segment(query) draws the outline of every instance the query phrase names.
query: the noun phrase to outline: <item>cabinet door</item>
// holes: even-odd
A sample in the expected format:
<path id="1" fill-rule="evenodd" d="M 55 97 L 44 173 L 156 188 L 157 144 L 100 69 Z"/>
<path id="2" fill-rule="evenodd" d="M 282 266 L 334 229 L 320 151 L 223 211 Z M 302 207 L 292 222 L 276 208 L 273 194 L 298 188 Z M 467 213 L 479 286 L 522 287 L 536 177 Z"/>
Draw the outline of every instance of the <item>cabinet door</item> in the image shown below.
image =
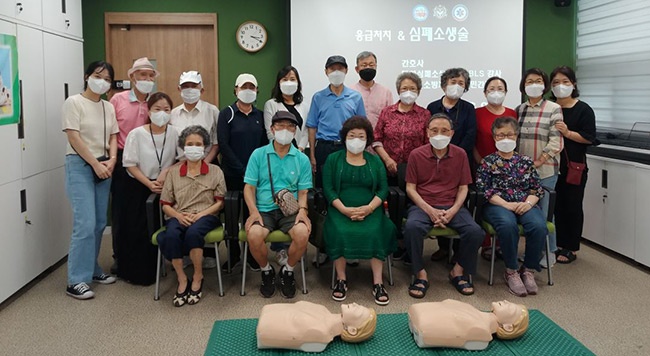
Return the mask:
<path id="1" fill-rule="evenodd" d="M 48 236 L 48 250 L 45 259 L 49 262 L 48 267 L 52 265 L 68 254 L 70 238 L 72 231 L 72 212 L 65 188 L 65 168 L 61 167 L 54 170 L 47 172 L 47 190 L 45 195 L 47 204 L 46 205 L 48 213 L 48 225 L 54 227 Z"/>
<path id="2" fill-rule="evenodd" d="M 26 211 L 22 213 L 24 224 L 22 238 L 22 251 L 17 251 L 23 261 L 29 261 L 29 263 L 24 263 L 21 272 L 24 285 L 37 276 L 56 262 L 51 257 L 51 242 L 57 234 L 58 228 L 56 225 L 51 225 L 48 216 L 49 212 L 47 203 L 48 177 L 49 172 L 44 172 L 22 180 L 22 189 L 24 190 L 26 199 Z"/>
<path id="3" fill-rule="evenodd" d="M 636 174 L 637 183 L 636 188 L 636 227 L 635 250 L 634 259 L 638 262 L 650 267 L 650 167 L 636 167 Z"/>
<path id="4" fill-rule="evenodd" d="M 30 256 L 26 259 L 22 252 L 24 249 L 24 238 L 25 223 L 20 208 L 20 199 L 21 181 L 17 180 L 0 186 L 0 223 L 2 230 L 0 234 L 0 271 L 0 302 L 2 302 L 26 284 L 30 280 L 25 280 L 21 270 L 35 258 L 35 256 Z"/>
<path id="5" fill-rule="evenodd" d="M 4 0 L 0 2 L 0 14 L 17 19 L 15 20 L 23 21 L 38 25 L 42 25 L 42 19 L 41 0 Z"/>
<path id="6" fill-rule="evenodd" d="M 583 229 L 583 237 L 593 242 L 603 245 L 605 232 L 605 208 L 607 192 L 603 187 L 603 172 L 605 169 L 605 162 L 600 159 L 592 157 L 587 157 L 587 164 L 589 169 L 583 204 L 585 219 L 585 223 Z"/>
<path id="7" fill-rule="evenodd" d="M 46 153 L 48 169 L 54 169 L 63 166 L 67 139 L 62 131 L 61 116 L 62 106 L 67 94 L 72 95 L 80 93 L 83 89 L 83 55 L 81 42 L 44 32 L 44 71 L 47 142 L 47 153 Z"/>
<path id="8" fill-rule="evenodd" d="M 46 154 L 47 148 L 47 137 L 45 103 L 43 99 L 45 96 L 43 80 L 44 76 L 43 67 L 43 32 L 18 24 L 17 29 L 18 55 L 20 76 L 22 85 L 24 137 L 22 141 L 22 177 L 28 177 L 47 170 Z"/>
<path id="9" fill-rule="evenodd" d="M 631 258 L 634 258 L 635 232 L 635 206 L 637 190 L 635 169 L 634 164 L 614 162 L 610 160 L 606 162 L 606 167 L 608 174 L 605 223 L 605 237 L 604 246 L 624 255 Z"/>
<path id="10" fill-rule="evenodd" d="M 0 125 L 0 151 L 2 155 L 2 169 L 0 169 L 0 185 L 20 179 L 22 170 L 21 163 L 21 143 L 18 137 L 18 128 L 16 124 L 11 124 L 7 125 Z M 16 25 L 5 21 L 0 20 L 0 33 L 10 35 L 16 35 Z M 12 93 L 13 96 L 20 95 L 17 93 Z M 11 65 L 18 65 L 16 62 Z"/>
<path id="11" fill-rule="evenodd" d="M 42 9 L 43 17 L 43 25 L 44 27 L 61 33 L 81 38 L 82 36 L 82 31 L 81 0 L 44 0 Z"/>

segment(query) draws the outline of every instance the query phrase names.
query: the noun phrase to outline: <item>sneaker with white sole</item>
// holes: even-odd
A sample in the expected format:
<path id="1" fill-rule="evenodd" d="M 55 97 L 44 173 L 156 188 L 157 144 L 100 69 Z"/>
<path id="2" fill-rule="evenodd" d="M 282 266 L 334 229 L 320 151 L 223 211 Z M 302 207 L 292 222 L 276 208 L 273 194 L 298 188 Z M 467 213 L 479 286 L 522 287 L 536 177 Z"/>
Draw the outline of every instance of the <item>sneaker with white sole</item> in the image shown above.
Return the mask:
<path id="1" fill-rule="evenodd" d="M 74 298 L 82 300 L 93 298 L 95 294 L 86 283 L 82 282 L 72 285 L 68 285 L 66 290 L 66 294 Z"/>
<path id="2" fill-rule="evenodd" d="M 102 273 L 102 274 L 95 276 L 92 277 L 92 281 L 96 283 L 103 284 L 112 284 L 116 282 L 116 278 L 108 274 Z"/>
<path id="3" fill-rule="evenodd" d="M 549 268 L 548 267 L 546 256 L 546 253 L 544 253 L 540 261 L 540 266 L 545 269 Z M 551 253 L 550 258 L 551 267 L 553 267 L 556 263 L 556 257 L 555 253 Z"/>
<path id="4" fill-rule="evenodd" d="M 286 249 L 281 249 L 280 251 L 276 252 L 276 255 L 275 255 L 277 263 L 281 266 L 285 266 L 287 264 L 288 260 L 288 254 Z"/>
<path id="5" fill-rule="evenodd" d="M 519 271 L 520 277 L 522 281 L 526 291 L 528 295 L 536 295 L 538 291 L 538 287 L 535 281 L 533 270 L 531 270 L 527 269 L 522 266 L 522 267 Z"/>
<path id="6" fill-rule="evenodd" d="M 511 272 L 507 270 L 504 273 L 504 278 L 507 284 L 509 290 L 511 294 L 521 297 L 526 297 L 528 293 L 520 274 L 519 271 L 513 271 Z"/>

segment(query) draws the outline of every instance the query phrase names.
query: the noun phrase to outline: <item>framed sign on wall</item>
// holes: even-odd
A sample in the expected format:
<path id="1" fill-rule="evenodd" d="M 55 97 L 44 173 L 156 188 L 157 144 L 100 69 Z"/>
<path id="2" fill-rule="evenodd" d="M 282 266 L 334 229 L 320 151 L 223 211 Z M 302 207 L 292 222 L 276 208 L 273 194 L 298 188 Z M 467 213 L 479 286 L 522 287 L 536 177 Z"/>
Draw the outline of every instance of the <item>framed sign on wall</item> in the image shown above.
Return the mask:
<path id="1" fill-rule="evenodd" d="M 20 114 L 20 98 L 18 70 L 18 60 L 16 44 L 16 37 L 10 35 L 0 34 L 0 125 L 14 124 L 19 122 Z"/>

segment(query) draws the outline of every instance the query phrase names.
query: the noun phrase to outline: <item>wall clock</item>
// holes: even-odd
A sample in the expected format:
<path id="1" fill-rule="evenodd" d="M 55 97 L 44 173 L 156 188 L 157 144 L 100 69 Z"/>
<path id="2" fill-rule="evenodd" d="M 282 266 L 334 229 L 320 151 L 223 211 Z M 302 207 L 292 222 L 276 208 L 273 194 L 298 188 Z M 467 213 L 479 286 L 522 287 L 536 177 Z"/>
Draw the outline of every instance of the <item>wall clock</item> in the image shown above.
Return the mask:
<path id="1" fill-rule="evenodd" d="M 236 39 L 239 46 L 244 50 L 248 52 L 256 52 L 262 49 L 266 45 L 268 38 L 267 32 L 264 26 L 258 22 L 254 21 L 244 21 L 238 28 L 236 35 Z"/>

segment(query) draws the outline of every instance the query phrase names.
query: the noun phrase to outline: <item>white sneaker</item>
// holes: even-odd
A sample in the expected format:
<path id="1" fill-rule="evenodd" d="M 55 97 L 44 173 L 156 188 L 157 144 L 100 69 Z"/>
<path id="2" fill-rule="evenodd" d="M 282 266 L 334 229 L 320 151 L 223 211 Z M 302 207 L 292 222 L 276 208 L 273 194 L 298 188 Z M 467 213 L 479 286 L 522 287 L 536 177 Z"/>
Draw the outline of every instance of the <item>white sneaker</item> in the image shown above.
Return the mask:
<path id="1" fill-rule="evenodd" d="M 205 269 L 212 269 L 216 267 L 217 265 L 216 259 L 212 257 L 204 257 L 202 264 L 202 268 Z"/>
<path id="2" fill-rule="evenodd" d="M 282 249 L 275 254 L 275 255 L 277 263 L 281 266 L 285 266 L 287 264 L 288 260 L 288 254 L 286 249 Z"/>
<path id="3" fill-rule="evenodd" d="M 540 265 L 542 268 L 546 269 L 548 268 L 546 256 L 546 253 L 543 253 L 540 261 Z M 551 267 L 553 267 L 556 263 L 556 258 L 555 253 L 551 253 L 550 257 Z"/>

